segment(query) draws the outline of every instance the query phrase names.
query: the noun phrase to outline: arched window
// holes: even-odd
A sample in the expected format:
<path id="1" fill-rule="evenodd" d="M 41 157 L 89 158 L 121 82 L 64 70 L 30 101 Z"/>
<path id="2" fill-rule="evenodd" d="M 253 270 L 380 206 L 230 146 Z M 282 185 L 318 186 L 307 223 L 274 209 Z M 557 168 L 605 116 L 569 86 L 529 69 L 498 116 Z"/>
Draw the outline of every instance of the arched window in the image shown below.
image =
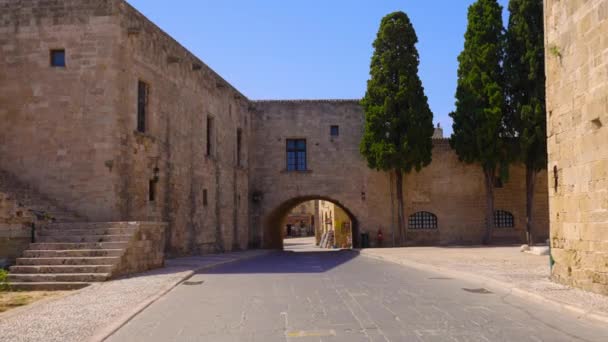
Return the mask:
<path id="1" fill-rule="evenodd" d="M 494 214 L 494 223 L 496 228 L 513 228 L 514 226 L 514 218 L 513 214 L 507 211 L 500 210 L 496 210 Z"/>
<path id="2" fill-rule="evenodd" d="M 427 212 L 417 212 L 409 217 L 408 228 L 411 229 L 437 229 L 438 227 L 437 220 L 437 216 L 431 213 Z"/>

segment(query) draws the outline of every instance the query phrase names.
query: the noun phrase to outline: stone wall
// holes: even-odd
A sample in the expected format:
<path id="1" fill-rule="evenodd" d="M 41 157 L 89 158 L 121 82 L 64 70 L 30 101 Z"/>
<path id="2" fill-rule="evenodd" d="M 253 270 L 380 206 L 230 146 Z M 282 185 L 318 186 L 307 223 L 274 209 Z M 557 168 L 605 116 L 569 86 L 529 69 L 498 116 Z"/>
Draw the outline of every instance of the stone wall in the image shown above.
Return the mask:
<path id="1" fill-rule="evenodd" d="M 605 35 L 608 30 L 608 0 L 574 1 L 546 0 L 545 5 L 547 93 L 549 166 L 550 170 L 549 186 L 552 254 L 554 259 L 553 278 L 559 282 L 608 295 L 608 83 L 608 40 Z"/>
<path id="2" fill-rule="evenodd" d="M 253 140 L 256 148 L 251 157 L 252 163 L 250 185 L 260 200 L 252 204 L 251 227 L 256 238 L 269 247 L 280 247 L 278 231 L 281 220 L 292 207 L 306 200 L 321 199 L 333 202 L 346 211 L 353 219 L 353 238 L 356 244 L 360 233 L 368 232 L 373 246 L 379 228 L 383 229 L 385 245 L 393 243 L 392 229 L 396 224 L 396 212 L 394 206 L 394 179 L 387 173 L 370 170 L 359 152 L 359 143 L 363 130 L 363 111 L 357 101 L 341 100 L 313 101 L 260 101 L 254 103 Z M 445 139 L 434 139 L 433 163 L 419 173 L 413 172 L 405 177 L 404 186 L 406 212 L 408 216 L 420 211 L 434 213 L 438 220 L 438 230 L 408 230 L 409 244 L 473 244 L 481 242 L 485 225 L 483 176 L 480 167 L 461 163 Z M 521 164 L 511 167 L 509 181 L 496 190 L 496 209 L 511 212 L 514 217 L 514 228 L 495 229 L 493 234 L 497 242 L 523 242 L 525 227 L 525 172 Z M 546 171 L 538 176 L 534 207 L 534 224 L 537 241 L 548 238 L 548 215 Z M 308 170 L 300 172 L 286 172 L 286 139 L 306 138 Z M 339 125 L 339 136 L 332 137 L 329 130 L 331 125 Z"/>
<path id="3" fill-rule="evenodd" d="M 144 272 L 153 269 L 163 267 L 165 258 L 164 259 L 165 233 L 168 224 L 155 222 L 133 222 L 128 224 L 130 228 L 136 227 L 137 231 L 132 237 L 116 268 L 112 273 L 112 277 Z"/>
<path id="4" fill-rule="evenodd" d="M 125 2 L 119 2 L 121 36 L 117 41 L 121 64 L 121 76 L 118 87 L 123 95 L 117 100 L 118 125 L 116 133 L 121 143 L 112 162 L 121 181 L 117 186 L 121 215 L 131 220 L 162 220 L 170 223 L 167 238 L 167 247 L 172 254 L 203 253 L 247 247 L 248 163 L 249 116 L 247 99 L 198 59 Z M 150 90 L 146 133 L 137 133 L 137 85 L 140 80 L 148 83 Z M 149 180 L 154 177 L 154 169 L 158 169 L 159 185 L 156 202 L 148 201 Z M 207 117 L 213 117 L 213 126 L 211 155 L 207 155 Z M 237 166 L 237 133 L 242 131 L 241 164 Z"/>
<path id="5" fill-rule="evenodd" d="M 24 1 L 0 0 L 0 104 L 0 121 L 3 127 L 0 131 L 0 168 L 9 171 L 50 197 L 58 200 L 71 209 L 92 220 L 119 220 L 114 186 L 119 177 L 109 173 L 104 163 L 111 159 L 118 144 L 114 131 L 117 121 L 115 104 L 111 99 L 119 98 L 120 90 L 116 85 L 120 74 L 118 52 L 114 43 L 120 33 L 114 14 L 116 10 L 115 1 L 108 0 L 92 1 L 48 1 L 38 0 Z M 67 55 L 67 66 L 63 68 L 50 67 L 50 49 L 65 48 Z"/>
<path id="6" fill-rule="evenodd" d="M 173 255 L 231 250 L 248 246 L 248 153 L 250 125 L 247 99 L 202 62 L 123 0 L 18 1 L 0 0 L 0 93 L 0 121 L 10 129 L 0 129 L 0 167 L 18 175 L 21 179 L 90 221 L 169 221 L 166 249 Z M 137 92 L 139 80 L 148 83 L 149 91 L 145 133 L 137 132 Z M 50 67 L 51 49 L 66 49 L 66 68 Z M 213 153 L 206 155 L 206 126 L 208 117 L 213 117 Z M 237 132 L 241 132 L 241 163 L 237 165 Z M 149 198 L 151 181 L 157 179 L 154 201 Z"/>
<path id="7" fill-rule="evenodd" d="M 206 65 L 123 0 L 0 1 L 0 118 L 9 129 L 0 129 L 0 166 L 89 221 L 168 221 L 165 250 L 172 256 L 230 250 L 250 246 L 281 247 L 280 227 L 286 215 L 295 206 L 308 200 L 324 199 L 335 203 L 352 219 L 354 244 L 362 232 L 371 232 L 372 242 L 379 227 L 385 232 L 385 242 L 390 244 L 396 217 L 392 197 L 394 180 L 386 173 L 368 169 L 358 150 L 363 127 L 363 112 L 357 101 L 250 101 Z M 479 167 L 460 163 L 445 140 L 436 139 L 432 165 L 420 172 L 405 177 L 406 214 L 429 210 L 438 217 L 438 230 L 409 232 L 411 244 L 479 243 L 482 236 L 483 222 L 482 177 Z M 496 231 L 497 238 L 516 239 L 522 236 L 525 219 L 523 168 L 512 167 L 511 181 L 496 192 L 497 207 L 515 214 L 515 228 Z M 302 172 L 286 172 L 285 143 L 290 138 L 306 138 L 308 146 L 308 169 Z M 546 178 L 543 173 L 536 201 L 537 236 L 547 235 Z M 139 82 L 147 83 L 146 128 L 140 133 L 137 124 Z M 50 50 L 66 49 L 66 68 L 50 67 Z M 212 121 L 210 154 L 206 145 L 209 117 Z M 330 136 L 330 125 L 339 125 L 339 136 Z M 241 144 L 239 157 L 237 143 L 239 133 Z"/>
<path id="8" fill-rule="evenodd" d="M 29 245 L 31 241 L 31 224 L 35 221 L 35 217 L 29 212 L 18 204 L 17 201 L 11 199 L 8 194 L 0 192 L 0 268 L 13 263 Z"/>

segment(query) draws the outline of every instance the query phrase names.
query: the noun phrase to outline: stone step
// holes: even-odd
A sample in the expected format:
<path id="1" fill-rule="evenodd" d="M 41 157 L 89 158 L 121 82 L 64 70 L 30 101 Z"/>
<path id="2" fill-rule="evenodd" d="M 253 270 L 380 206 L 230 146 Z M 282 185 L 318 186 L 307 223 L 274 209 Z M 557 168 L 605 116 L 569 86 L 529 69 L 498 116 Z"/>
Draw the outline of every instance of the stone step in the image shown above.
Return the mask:
<path id="1" fill-rule="evenodd" d="M 8 278 L 9 283 L 13 284 L 14 283 L 26 282 L 30 283 L 34 282 L 38 283 L 43 282 L 80 282 L 84 283 L 95 282 L 102 282 L 108 280 L 110 275 L 109 273 L 91 273 L 61 274 L 44 273 L 30 274 L 17 274 L 9 273 Z"/>
<path id="2" fill-rule="evenodd" d="M 90 285 L 90 282 L 14 282 L 10 284 L 11 290 L 16 291 L 65 291 L 81 289 Z"/>
<path id="3" fill-rule="evenodd" d="M 39 236 L 35 242 L 42 243 L 90 243 L 113 242 L 127 242 L 131 239 L 132 235 L 121 234 L 123 235 L 85 235 L 63 236 Z"/>
<path id="4" fill-rule="evenodd" d="M 25 266 L 48 265 L 116 265 L 120 261 L 120 257 L 54 257 L 46 258 L 38 257 L 36 258 L 17 258 L 16 263 L 17 266 Z"/>
<path id="5" fill-rule="evenodd" d="M 88 243 L 33 243 L 29 245 L 29 250 L 85 250 L 96 249 L 100 250 L 115 249 L 122 249 L 127 248 L 129 242 L 104 242 L 98 243 L 90 242 Z"/>
<path id="6" fill-rule="evenodd" d="M 68 229 L 46 228 L 38 229 L 36 231 L 39 237 L 48 236 L 88 236 L 111 235 L 130 235 L 134 234 L 138 230 L 135 228 L 104 228 L 82 229 Z"/>
<path id="7" fill-rule="evenodd" d="M 138 222 L 56 222 L 54 223 L 49 223 L 45 225 L 46 228 L 63 230 L 70 229 L 83 229 L 87 230 L 91 229 L 108 228 L 138 228 Z"/>
<path id="8" fill-rule="evenodd" d="M 28 250 L 24 251 L 23 256 L 25 258 L 67 258 L 90 257 L 118 257 L 122 255 L 124 251 L 123 249 L 81 249 L 79 250 Z"/>
<path id="9" fill-rule="evenodd" d="M 22 265 L 20 266 L 12 266 L 9 268 L 10 274 L 20 275 L 21 274 L 76 274 L 81 273 L 85 274 L 92 273 L 110 273 L 115 265 L 28 265 L 26 266 Z"/>

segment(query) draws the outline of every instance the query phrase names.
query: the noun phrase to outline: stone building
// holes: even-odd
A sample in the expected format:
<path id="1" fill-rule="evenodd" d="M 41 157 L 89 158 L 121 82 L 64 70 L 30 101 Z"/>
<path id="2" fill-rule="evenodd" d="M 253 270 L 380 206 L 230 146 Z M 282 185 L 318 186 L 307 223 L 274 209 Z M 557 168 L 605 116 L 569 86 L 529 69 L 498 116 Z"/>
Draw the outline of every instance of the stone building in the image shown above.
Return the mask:
<path id="1" fill-rule="evenodd" d="M 348 214 L 338 206 L 331 202 L 320 200 L 317 204 L 317 216 L 319 219 L 319 227 L 317 235 L 317 239 L 320 241 L 324 234 L 331 232 L 332 240 L 328 245 L 329 247 L 344 248 L 352 248 L 352 224 Z"/>
<path id="2" fill-rule="evenodd" d="M 252 247 L 282 248 L 282 223 L 293 207 L 310 200 L 330 201 L 345 212 L 352 224 L 352 240 L 356 247 L 361 233 L 383 230 L 385 245 L 392 245 L 395 222 L 394 179 L 387 173 L 370 170 L 358 151 L 365 115 L 357 100 L 251 101 L 123 0 L 16 1 L 0 0 L 0 168 L 84 221 L 147 221 L 168 222 L 165 249 L 171 255 L 204 253 Z M 409 245 L 481 243 L 484 227 L 483 176 L 479 166 L 462 164 L 449 146 L 448 140 L 436 136 L 431 166 L 406 176 L 404 182 Z M 526 221 L 524 169 L 519 165 L 512 166 L 509 181 L 496 190 L 496 242 L 521 242 Z M 542 173 L 535 198 L 534 228 L 538 241 L 548 235 L 547 175 Z"/>
<path id="3" fill-rule="evenodd" d="M 385 246 L 393 243 L 392 229 L 396 224 L 396 213 L 393 201 L 395 180 L 387 173 L 369 169 L 359 151 L 359 142 L 363 133 L 364 116 L 363 109 L 356 100 L 292 100 L 288 101 L 252 101 L 252 146 L 256 147 L 251 151 L 249 187 L 254 195 L 250 208 L 250 227 L 254 245 L 280 248 L 282 243 L 281 231 L 282 221 L 292 207 L 307 201 L 318 199 L 332 202 L 347 213 L 352 221 L 353 241 L 356 247 L 361 233 L 369 232 L 374 246 L 376 232 L 381 228 L 384 233 Z M 461 163 L 446 139 L 434 139 L 433 162 L 420 172 L 407 175 L 404 179 L 405 209 L 409 219 L 408 239 L 411 244 L 425 245 L 466 243 L 471 244 L 481 243 L 485 224 L 484 210 L 485 206 L 483 177 L 480 166 Z M 521 165 L 511 166 L 509 181 L 498 186 L 495 192 L 497 227 L 492 235 L 497 242 L 522 242 L 525 225 L 525 170 Z M 546 173 L 541 173 L 536 191 L 534 207 L 535 213 L 533 224 L 538 241 L 548 238 L 548 211 Z M 302 153 L 302 165 L 289 164 L 289 153 Z M 300 149 L 289 152 L 296 142 L 301 144 Z"/>
<path id="4" fill-rule="evenodd" d="M 608 76 L 608 0 L 572 1 L 546 0 L 545 6 L 547 93 L 550 209 L 552 254 L 554 259 L 553 278 L 560 282 L 608 295 Z"/>
<path id="5" fill-rule="evenodd" d="M 290 213 L 287 216 L 283 225 L 285 229 L 284 234 L 287 236 L 311 236 L 315 235 L 315 209 L 316 205 L 315 201 L 309 201 L 301 204 L 292 209 Z"/>
<path id="6" fill-rule="evenodd" d="M 164 221 L 170 223 L 166 249 L 174 255 L 247 248 L 248 179 L 249 101 L 208 67 L 125 2 L 117 0 L 27 1 L 1 0 L 0 43 L 3 52 L 0 59 L 0 123 L 0 169 L 6 170 L 90 221 Z"/>

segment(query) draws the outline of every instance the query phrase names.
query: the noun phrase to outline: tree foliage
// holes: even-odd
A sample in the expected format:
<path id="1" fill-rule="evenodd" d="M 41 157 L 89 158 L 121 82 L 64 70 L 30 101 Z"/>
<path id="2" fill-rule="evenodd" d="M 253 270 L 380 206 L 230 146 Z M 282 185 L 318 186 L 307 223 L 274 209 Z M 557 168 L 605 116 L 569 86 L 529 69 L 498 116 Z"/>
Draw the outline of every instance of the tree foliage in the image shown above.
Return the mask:
<path id="1" fill-rule="evenodd" d="M 547 166 L 546 121 L 545 86 L 545 65 L 543 7 L 543 0 L 511 0 L 509 4 L 510 17 L 506 39 L 506 53 L 504 65 L 506 80 L 506 90 L 508 102 L 508 121 L 513 130 L 518 149 L 518 157 L 526 166 L 526 200 L 527 234 L 528 244 L 534 244 L 532 233 L 533 202 L 535 187 L 535 179 L 538 172 Z"/>
<path id="2" fill-rule="evenodd" d="M 502 8 L 496 0 L 478 0 L 469 7 L 468 16 L 468 26 L 465 35 L 465 43 L 463 51 L 459 56 L 458 81 L 456 95 L 456 110 L 449 115 L 453 118 L 453 135 L 449 141 L 461 160 L 468 163 L 478 163 L 483 169 L 486 193 L 486 233 L 483 241 L 488 244 L 491 240 L 494 218 L 494 182 L 498 168 L 501 172 L 501 176 L 506 177 L 509 163 L 512 131 L 507 125 L 506 116 L 505 83 L 503 71 L 504 51 L 504 29 L 502 19 Z"/>
<path id="3" fill-rule="evenodd" d="M 418 171 L 431 163 L 433 126 L 433 116 L 418 73 L 419 55 L 416 46 L 418 39 L 409 17 L 404 12 L 394 12 L 383 18 L 377 37 L 373 45 L 374 51 L 371 62 L 370 79 L 367 86 L 367 92 L 361 103 L 365 111 L 365 130 L 360 146 L 361 153 L 367 160 L 369 167 L 378 170 L 393 171 L 396 177 L 397 219 L 397 233 L 392 236 L 398 238 L 399 244 L 405 243 L 405 222 L 403 191 L 403 174 L 414 170 Z"/>
<path id="4" fill-rule="evenodd" d="M 414 170 L 419 170 L 431 162 L 432 136 L 434 131 L 432 114 L 420 79 L 418 75 L 419 55 L 415 45 L 419 41 L 408 16 L 402 12 L 395 12 L 383 18 L 377 37 L 373 45 L 375 50 L 372 58 L 370 74 L 372 78 L 368 81 L 367 92 L 362 102 L 365 112 L 365 130 L 360 149 L 371 168 L 379 170 L 399 170 L 406 173 Z"/>
<path id="5" fill-rule="evenodd" d="M 479 0 L 469 7 L 468 20 L 468 26 L 465 36 L 465 44 L 463 52 L 459 55 L 458 82 L 456 96 L 456 111 L 450 114 L 453 119 L 453 132 L 451 143 L 461 160 L 470 163 L 479 163 L 485 169 L 496 169 L 505 159 L 506 141 L 500 137 L 505 137 L 508 133 L 504 123 L 504 117 L 506 106 L 504 91 L 504 79 L 502 67 L 504 56 L 504 30 L 502 22 L 502 7 L 494 0 Z"/>
<path id="6" fill-rule="evenodd" d="M 509 119 L 517 137 L 521 159 L 527 167 L 537 172 L 547 167 L 546 121 L 545 82 L 545 66 L 543 4 L 543 0 L 511 0 L 509 4 L 510 15 L 506 43 L 506 54 L 504 66 L 506 79 L 509 108 Z"/>

